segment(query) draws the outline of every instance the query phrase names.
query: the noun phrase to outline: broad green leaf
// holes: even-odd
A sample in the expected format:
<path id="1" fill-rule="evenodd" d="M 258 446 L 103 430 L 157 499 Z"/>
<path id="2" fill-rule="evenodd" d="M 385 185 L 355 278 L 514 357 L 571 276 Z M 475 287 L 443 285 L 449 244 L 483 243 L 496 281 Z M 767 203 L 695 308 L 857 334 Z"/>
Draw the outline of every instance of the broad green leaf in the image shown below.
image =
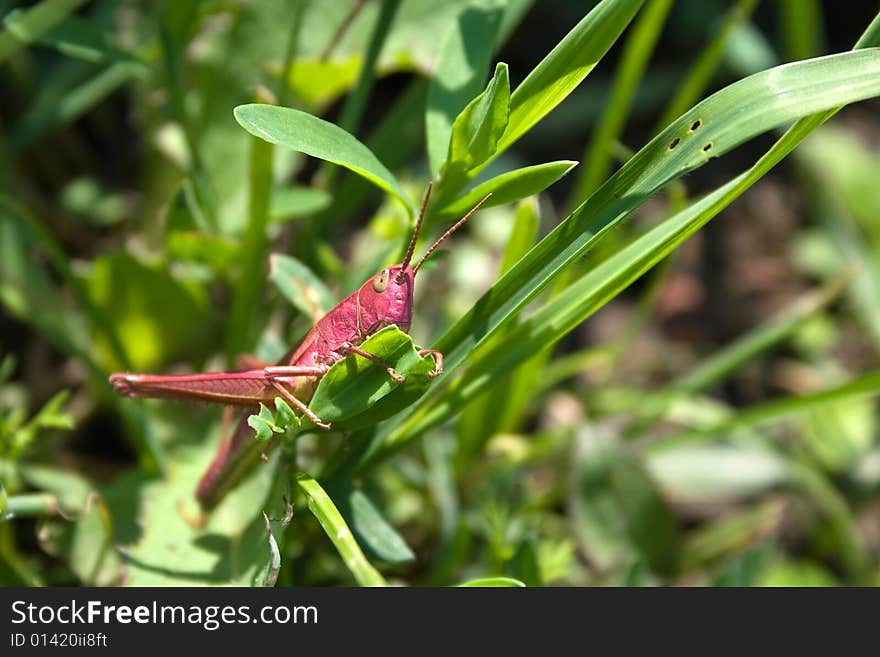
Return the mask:
<path id="1" fill-rule="evenodd" d="M 367 560 L 348 526 L 331 499 L 317 481 L 304 473 L 300 473 L 297 477 L 297 484 L 306 496 L 309 510 L 315 516 L 334 545 L 348 568 L 361 586 L 385 586 L 386 582 L 382 576 Z"/>
<path id="2" fill-rule="evenodd" d="M 234 115 L 239 124 L 250 133 L 273 144 L 280 145 L 348 168 L 397 198 L 413 216 L 414 207 L 396 179 L 368 148 L 349 133 L 331 123 L 301 111 L 283 107 L 259 104 L 236 106 Z"/>
<path id="3" fill-rule="evenodd" d="M 251 477 L 229 495 L 218 509 L 211 514 L 204 530 L 194 529 L 190 516 L 198 518 L 198 508 L 194 500 L 194 492 L 198 479 L 210 461 L 214 446 L 207 444 L 198 449 L 177 449 L 174 454 L 174 466 L 167 479 L 140 483 L 130 492 L 136 495 L 134 504 L 147 499 L 149 504 L 128 509 L 142 524 L 141 534 L 121 549 L 126 586 L 207 586 L 228 585 L 251 586 L 260 585 L 271 556 L 265 537 L 265 524 L 260 512 L 266 510 L 271 516 L 280 515 L 277 501 L 270 507 L 268 496 L 277 470 L 274 461 L 259 467 L 259 476 Z M 136 486 L 133 482 L 120 482 L 119 488 Z M 280 491 L 272 500 L 281 499 Z"/>
<path id="4" fill-rule="evenodd" d="M 271 411 L 261 402 L 259 414 L 254 415 L 250 415 L 247 421 L 249 426 L 255 430 L 255 440 L 262 442 L 268 441 L 272 437 L 274 433 L 281 433 L 283 430 L 275 424 L 275 418 Z"/>
<path id="5" fill-rule="evenodd" d="M 318 277 L 306 266 L 294 258 L 279 254 L 273 254 L 270 258 L 270 267 L 269 278 L 285 298 L 314 323 L 326 314 L 335 304 L 335 300 L 332 294 Z"/>
<path id="6" fill-rule="evenodd" d="M 522 587 L 526 587 L 526 584 L 517 579 L 506 577 L 486 577 L 469 580 L 458 585 L 460 587 L 513 587 L 517 588 Z"/>
<path id="7" fill-rule="evenodd" d="M 494 154 L 499 140 L 507 125 L 509 113 L 510 93 L 508 72 L 506 64 L 499 63 L 485 91 L 478 96 L 465 107 L 453 123 L 446 167 L 467 171 L 482 164 Z"/>
<path id="8" fill-rule="evenodd" d="M 616 41 L 645 0 L 603 0 L 572 29 L 538 65 L 515 90 L 511 97 L 510 116 L 508 127 L 499 145 L 498 152 L 506 149 L 561 102 L 581 82 Z"/>
<path id="9" fill-rule="evenodd" d="M 425 119 L 428 156 L 432 173 L 436 175 L 440 170 L 449 150 L 453 121 L 483 86 L 493 48 L 503 14 L 502 8 L 497 3 L 484 6 L 477 5 L 465 8 L 457 17 L 442 42 L 428 91 Z"/>
<path id="10" fill-rule="evenodd" d="M 477 186 L 437 212 L 445 216 L 462 216 L 471 209 L 488 194 L 493 194 L 480 208 L 487 208 L 515 202 L 541 192 L 564 176 L 578 164 L 573 161 L 564 160 L 520 168 L 499 175 Z"/>

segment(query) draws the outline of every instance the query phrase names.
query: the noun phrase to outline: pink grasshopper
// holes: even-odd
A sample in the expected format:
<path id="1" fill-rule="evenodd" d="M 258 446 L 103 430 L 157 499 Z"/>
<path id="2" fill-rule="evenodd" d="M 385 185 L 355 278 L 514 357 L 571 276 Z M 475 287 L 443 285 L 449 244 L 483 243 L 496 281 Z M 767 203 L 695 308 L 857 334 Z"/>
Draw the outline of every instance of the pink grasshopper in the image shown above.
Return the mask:
<path id="1" fill-rule="evenodd" d="M 279 396 L 319 427 L 330 430 L 330 424 L 322 421 L 307 407 L 320 379 L 335 362 L 350 354 L 358 354 L 384 368 L 392 379 L 399 383 L 405 380 L 393 368 L 376 356 L 357 347 L 365 339 L 386 326 L 395 324 L 403 331 L 408 331 L 412 320 L 414 278 L 420 267 L 439 245 L 469 219 L 487 199 L 488 195 L 433 243 L 414 266 L 410 264 L 431 192 L 429 185 L 403 262 L 383 270 L 369 279 L 356 291 L 333 308 L 311 328 L 298 345 L 274 365 L 259 363 L 259 367 L 242 371 L 175 375 L 115 373 L 109 379 L 118 393 L 132 397 L 155 397 L 198 400 L 228 405 L 250 407 L 255 413 L 259 403 L 270 404 Z M 222 443 L 218 452 L 198 484 L 196 496 L 203 510 L 210 511 L 220 502 L 224 495 L 237 485 L 257 463 L 264 451 L 264 445 L 253 438 L 253 431 L 247 423 L 248 414 L 244 416 L 231 436 Z M 442 371 L 442 354 L 436 350 L 422 349 L 418 354 L 433 356 L 436 365 L 429 375 L 436 378 Z"/>

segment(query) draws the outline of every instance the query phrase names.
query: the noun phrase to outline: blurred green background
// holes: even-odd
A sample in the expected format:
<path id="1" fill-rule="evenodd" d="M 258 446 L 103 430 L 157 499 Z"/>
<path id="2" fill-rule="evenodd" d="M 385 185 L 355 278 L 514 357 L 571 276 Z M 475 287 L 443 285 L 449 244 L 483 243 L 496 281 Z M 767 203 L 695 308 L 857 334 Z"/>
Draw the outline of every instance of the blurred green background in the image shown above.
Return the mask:
<path id="1" fill-rule="evenodd" d="M 291 469 L 320 474 L 353 447 L 342 434 L 301 436 L 294 469 L 275 458 L 199 531 L 186 522 L 194 480 L 206 465 L 224 426 L 221 411 L 204 405 L 120 400 L 105 382 L 108 372 L 225 370 L 245 350 L 273 360 L 297 340 L 315 319 L 267 280 L 269 263 L 261 256 L 249 270 L 248 200 L 254 191 L 252 138 L 233 119 L 234 106 L 265 101 L 298 108 L 339 124 L 367 144 L 418 201 L 431 174 L 425 141 L 425 103 L 442 38 L 474 1 L 341 2 L 49 0 L 29 3 L 0 2 L 0 126 L 0 584 L 256 584 L 274 566 L 260 511 L 267 510 L 280 547 L 279 585 L 364 584 L 304 508 L 315 500 L 291 490 Z M 367 557 L 390 583 L 447 585 L 485 577 L 508 577 L 529 585 L 880 585 L 880 431 L 876 395 L 880 387 L 880 103 L 875 98 L 846 108 L 710 224 L 576 329 L 468 403 L 462 412 L 356 476 L 326 487 Z M 418 344 L 432 345 L 533 241 L 547 233 L 649 139 L 698 100 L 742 77 L 787 62 L 849 50 L 878 13 L 877 2 L 652 0 L 576 91 L 488 167 L 487 174 L 553 160 L 578 160 L 581 165 L 537 197 L 480 212 L 420 282 L 412 334 Z M 309 291 L 338 301 L 396 254 L 409 229 L 404 211 L 365 182 L 324 162 L 275 149 L 263 248 L 302 262 Z M 494 54 L 473 93 L 481 91 L 496 61 L 508 63 L 513 90 L 596 2 L 512 0 L 500 3 Z M 573 268 L 594 267 L 666 217 L 750 166 L 779 136 L 769 132 L 679 179 L 644 204 Z M 236 294 L 250 283 L 256 305 L 236 310 Z M 284 495 L 295 504 L 293 522 L 282 523 Z"/>

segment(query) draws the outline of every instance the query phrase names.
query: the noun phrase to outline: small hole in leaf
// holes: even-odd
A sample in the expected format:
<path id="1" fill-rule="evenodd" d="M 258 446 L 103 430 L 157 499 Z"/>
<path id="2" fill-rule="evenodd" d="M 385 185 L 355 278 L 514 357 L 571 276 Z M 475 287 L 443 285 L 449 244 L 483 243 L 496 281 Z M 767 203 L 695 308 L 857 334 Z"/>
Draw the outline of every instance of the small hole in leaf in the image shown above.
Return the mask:
<path id="1" fill-rule="evenodd" d="M 701 119 L 696 119 L 693 123 L 690 128 L 691 132 L 695 131 L 701 127 L 702 123 Z"/>
<path id="2" fill-rule="evenodd" d="M 702 149 L 703 152 L 707 152 L 712 149 L 713 144 L 711 143 L 713 142 L 710 142 L 706 144 Z"/>
<path id="3" fill-rule="evenodd" d="M 680 140 L 677 136 L 670 144 L 669 146 L 669 150 L 670 150 L 674 149 L 680 142 Z"/>

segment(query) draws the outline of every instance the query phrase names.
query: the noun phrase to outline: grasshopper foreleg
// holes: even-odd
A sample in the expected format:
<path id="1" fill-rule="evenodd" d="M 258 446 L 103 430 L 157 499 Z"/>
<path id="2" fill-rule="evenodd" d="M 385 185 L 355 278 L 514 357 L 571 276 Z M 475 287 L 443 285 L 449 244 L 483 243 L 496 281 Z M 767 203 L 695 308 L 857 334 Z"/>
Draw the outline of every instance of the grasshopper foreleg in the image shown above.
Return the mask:
<path id="1" fill-rule="evenodd" d="M 269 378 L 269 382 L 273 385 L 283 398 L 297 409 L 318 427 L 329 430 L 331 427 L 331 423 L 326 423 L 321 420 L 309 409 L 307 405 L 300 400 L 287 390 L 281 382 L 273 378 Z"/>
<path id="2" fill-rule="evenodd" d="M 361 356 L 384 368 L 392 380 L 399 384 L 405 381 L 405 377 L 396 372 L 389 364 L 379 357 L 363 350 L 349 342 L 345 342 L 335 351 L 343 355 L 353 353 Z"/>
<path id="3" fill-rule="evenodd" d="M 428 355 L 433 357 L 435 361 L 435 367 L 426 374 L 431 378 L 435 378 L 442 374 L 443 368 L 443 354 L 439 351 L 432 349 L 420 349 L 417 354 L 421 357 Z"/>
<path id="4" fill-rule="evenodd" d="M 284 385 L 282 380 L 287 377 L 294 376 L 322 376 L 329 369 L 329 365 L 319 365 L 314 367 L 298 366 L 272 366 L 263 368 L 267 380 L 281 395 L 284 399 L 292 405 L 317 426 L 324 429 L 330 429 L 332 424 L 324 422 L 311 411 L 308 406 L 292 394 Z"/>

